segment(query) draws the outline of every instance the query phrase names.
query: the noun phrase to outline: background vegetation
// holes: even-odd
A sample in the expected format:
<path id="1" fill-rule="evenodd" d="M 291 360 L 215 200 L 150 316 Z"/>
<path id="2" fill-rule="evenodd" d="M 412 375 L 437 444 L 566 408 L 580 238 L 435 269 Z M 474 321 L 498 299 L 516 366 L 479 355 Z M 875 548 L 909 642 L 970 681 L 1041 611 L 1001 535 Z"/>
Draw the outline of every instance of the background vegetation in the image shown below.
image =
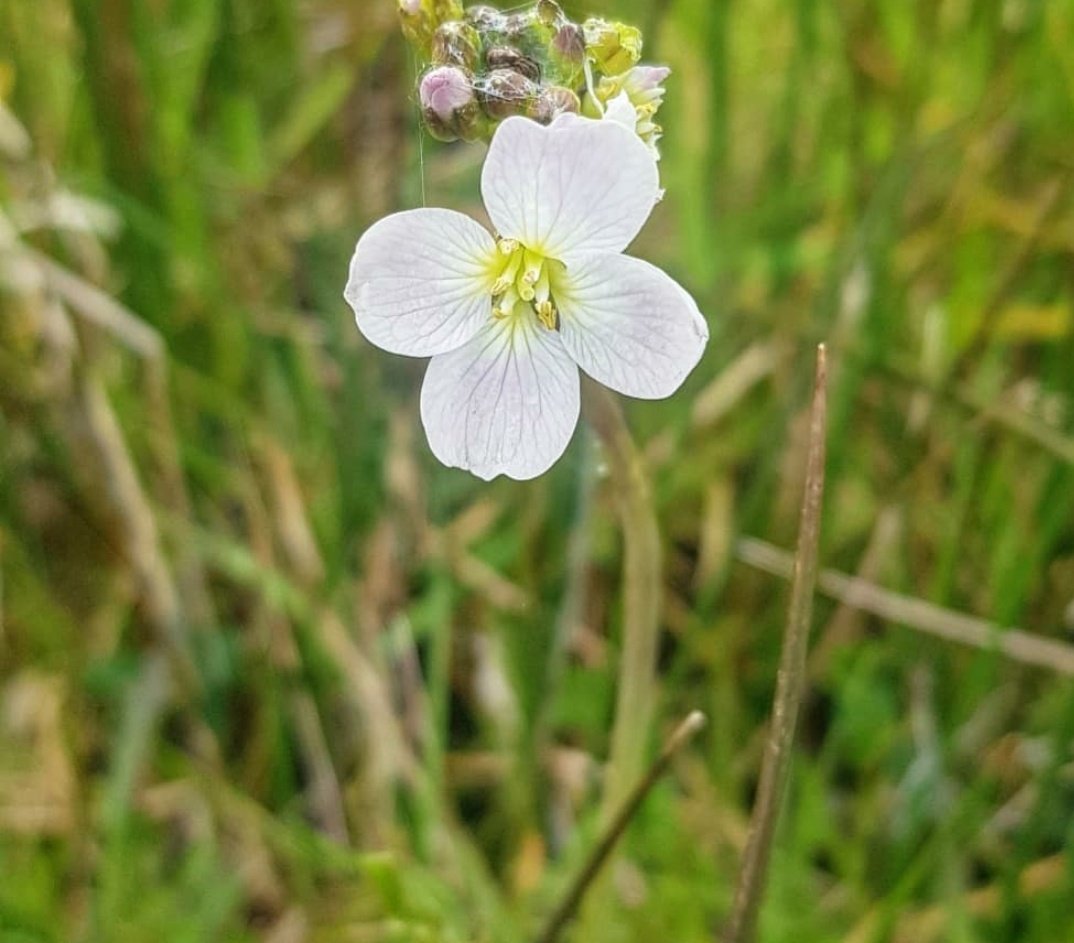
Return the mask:
<path id="1" fill-rule="evenodd" d="M 438 146 L 417 132 L 410 61 L 388 0 L 0 0 L 0 939 L 7 941 L 509 941 L 530 939 L 593 839 L 617 667 L 621 546 L 601 455 L 583 427 L 564 461 L 538 482 L 484 484 L 431 459 L 417 420 L 421 364 L 378 352 L 359 338 L 340 294 L 356 236 L 382 213 L 427 202 L 475 211 L 480 148 Z M 666 555 L 659 729 L 700 707 L 711 722 L 644 806 L 611 873 L 614 905 L 586 940 L 712 940 L 727 913 L 758 766 L 787 596 L 779 550 L 794 543 L 813 344 L 828 339 L 834 371 L 823 564 L 863 582 L 822 576 L 802 733 L 761 929 L 764 941 L 1074 941 L 1074 689 L 1069 644 L 1074 627 L 1074 2 L 1060 0 L 595 0 L 566 5 L 573 14 L 609 12 L 645 27 L 650 57 L 675 67 L 664 117 L 666 198 L 635 249 L 688 284 L 712 325 L 710 350 L 684 391 L 667 403 L 629 405 L 629 420 L 648 459 Z M 1002 654 L 966 615 L 1033 632 L 1028 650 Z"/>

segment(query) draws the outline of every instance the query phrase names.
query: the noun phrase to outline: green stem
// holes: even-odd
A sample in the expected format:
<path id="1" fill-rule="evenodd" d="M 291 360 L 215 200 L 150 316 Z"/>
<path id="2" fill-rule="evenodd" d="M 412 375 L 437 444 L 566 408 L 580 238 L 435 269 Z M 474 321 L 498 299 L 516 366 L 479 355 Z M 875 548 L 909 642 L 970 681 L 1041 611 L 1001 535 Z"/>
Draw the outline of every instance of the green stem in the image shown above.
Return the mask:
<path id="1" fill-rule="evenodd" d="M 585 415 L 602 442 L 607 453 L 624 539 L 622 645 L 616 707 L 602 808 L 602 820 L 607 823 L 626 798 L 633 783 L 637 781 L 643 768 L 656 699 L 656 666 L 660 616 L 662 558 L 659 532 L 644 460 L 633 441 L 618 401 L 610 392 L 587 379 L 583 395 Z"/>

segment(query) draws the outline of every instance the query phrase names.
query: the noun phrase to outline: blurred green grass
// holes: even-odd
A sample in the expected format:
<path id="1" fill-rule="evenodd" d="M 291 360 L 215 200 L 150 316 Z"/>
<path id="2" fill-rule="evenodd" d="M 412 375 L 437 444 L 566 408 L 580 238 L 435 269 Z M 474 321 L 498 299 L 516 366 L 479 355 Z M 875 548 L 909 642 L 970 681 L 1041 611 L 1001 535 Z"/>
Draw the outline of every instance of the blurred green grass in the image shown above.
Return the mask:
<path id="1" fill-rule="evenodd" d="M 431 460 L 416 417 L 421 364 L 380 354 L 359 339 L 340 294 L 355 237 L 380 214 L 426 202 L 475 210 L 479 152 L 423 141 L 414 119 L 412 63 L 386 0 L 0 0 L 0 900 L 0 940 L 514 940 L 529 937 L 592 840 L 615 681 L 620 550 L 608 484 L 587 471 L 600 457 L 582 429 L 565 459 L 539 482 L 482 484 Z M 710 940 L 726 914 L 758 763 L 786 598 L 783 584 L 739 560 L 745 534 L 788 547 L 794 538 L 812 345 L 826 338 L 835 365 L 824 564 L 910 596 L 1059 640 L 1074 641 L 1074 201 L 1074 4 L 1068 0 L 651 0 L 596 1 L 571 13 L 612 13 L 646 26 L 650 57 L 675 67 L 663 119 L 666 198 L 634 250 L 677 275 L 696 294 L 713 330 L 709 354 L 671 402 L 630 405 L 630 421 L 649 458 L 667 558 L 660 727 L 700 706 L 712 724 L 635 821 L 613 880 L 621 901 L 600 940 Z M 764 941 L 1074 941 L 1074 691 L 1069 678 L 827 602 L 820 606 L 801 743 L 761 928 Z"/>

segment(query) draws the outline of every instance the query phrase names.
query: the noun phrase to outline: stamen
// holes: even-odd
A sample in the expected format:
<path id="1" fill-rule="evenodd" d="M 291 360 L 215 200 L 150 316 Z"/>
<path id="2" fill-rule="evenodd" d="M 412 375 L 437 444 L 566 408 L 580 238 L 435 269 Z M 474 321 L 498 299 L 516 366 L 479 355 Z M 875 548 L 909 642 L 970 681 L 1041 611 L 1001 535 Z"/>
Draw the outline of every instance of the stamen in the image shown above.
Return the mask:
<path id="1" fill-rule="evenodd" d="M 503 319 L 511 316 L 519 299 L 518 293 L 511 287 L 503 296 L 497 304 L 493 306 L 493 316 L 498 319 Z"/>
<path id="2" fill-rule="evenodd" d="M 503 269 L 493 285 L 492 290 L 493 296 L 503 294 L 516 281 L 518 272 L 522 261 L 522 254 L 515 251 L 508 259 Z M 502 252 L 503 242 L 500 243 Z"/>
<path id="3" fill-rule="evenodd" d="M 523 281 L 530 286 L 536 284 L 544 267 L 544 258 L 528 249 L 527 249 L 524 251 L 525 269 L 523 276 Z"/>
<path id="4" fill-rule="evenodd" d="M 538 318 L 544 327 L 549 330 L 557 330 L 558 326 L 558 312 L 555 306 L 550 300 L 546 300 L 537 304 L 535 310 Z"/>
<path id="5" fill-rule="evenodd" d="M 522 316 L 527 312 L 535 316 L 543 327 L 549 330 L 559 330 L 559 313 L 553 298 L 553 267 L 560 264 L 512 239 L 500 239 L 497 244 L 498 252 L 505 258 L 492 286 L 492 316 L 498 320 Z M 526 306 L 519 312 L 519 304 Z"/>
<path id="6" fill-rule="evenodd" d="M 549 266 L 543 266 L 538 280 L 535 286 L 535 300 L 540 304 L 548 301 L 551 293 L 551 285 L 549 273 Z"/>

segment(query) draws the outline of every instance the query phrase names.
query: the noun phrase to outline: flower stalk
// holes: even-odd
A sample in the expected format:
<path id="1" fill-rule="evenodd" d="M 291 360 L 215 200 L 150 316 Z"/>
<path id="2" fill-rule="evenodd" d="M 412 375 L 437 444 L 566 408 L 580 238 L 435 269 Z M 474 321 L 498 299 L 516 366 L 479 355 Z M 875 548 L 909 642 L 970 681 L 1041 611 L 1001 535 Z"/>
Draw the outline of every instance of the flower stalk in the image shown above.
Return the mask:
<path id="1" fill-rule="evenodd" d="M 662 592 L 662 552 L 658 524 L 652 502 L 651 490 L 643 459 L 630 434 L 620 404 L 610 392 L 587 379 L 583 388 L 584 414 L 606 450 L 624 541 L 622 643 L 615 713 L 601 816 L 607 822 L 622 802 L 643 767 L 656 700 L 656 674 Z"/>

